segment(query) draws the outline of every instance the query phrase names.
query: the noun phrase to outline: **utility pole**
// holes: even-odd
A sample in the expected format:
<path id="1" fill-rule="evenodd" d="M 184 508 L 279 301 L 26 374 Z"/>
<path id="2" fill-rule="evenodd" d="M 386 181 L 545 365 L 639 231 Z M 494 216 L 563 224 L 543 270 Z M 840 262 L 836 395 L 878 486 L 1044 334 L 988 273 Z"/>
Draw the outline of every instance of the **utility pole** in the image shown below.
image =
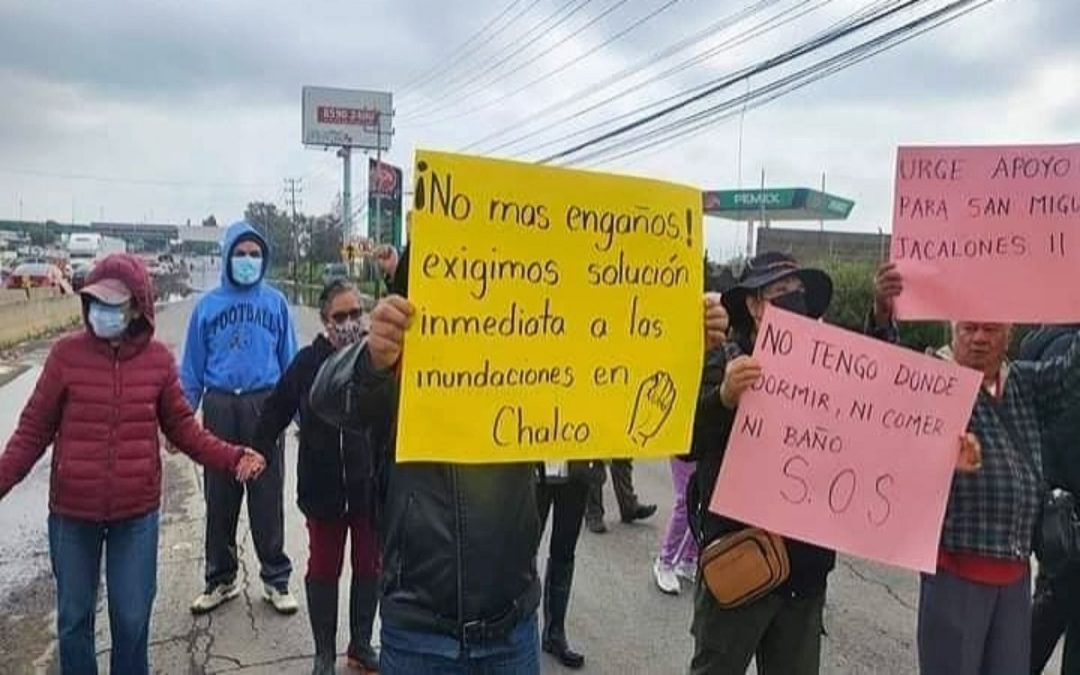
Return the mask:
<path id="1" fill-rule="evenodd" d="M 299 265 L 299 231 L 297 219 L 297 207 L 301 203 L 298 196 L 302 191 L 302 178 L 286 178 L 284 182 L 285 186 L 285 203 L 291 210 L 292 269 L 292 277 L 294 293 L 299 293 L 298 281 Z"/>

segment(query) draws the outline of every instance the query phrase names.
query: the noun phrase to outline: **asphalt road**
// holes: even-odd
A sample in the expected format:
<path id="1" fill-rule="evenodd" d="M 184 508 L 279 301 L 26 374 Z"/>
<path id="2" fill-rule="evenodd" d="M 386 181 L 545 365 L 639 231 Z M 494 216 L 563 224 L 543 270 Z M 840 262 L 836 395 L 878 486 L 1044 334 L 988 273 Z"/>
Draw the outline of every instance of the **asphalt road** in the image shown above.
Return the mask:
<path id="1" fill-rule="evenodd" d="M 245 517 L 240 528 L 242 596 L 208 617 L 194 618 L 187 608 L 202 586 L 203 507 L 200 470 L 185 457 L 169 455 L 166 460 L 158 593 L 151 634 L 151 657 L 156 673 L 309 673 L 313 649 L 305 610 L 293 617 L 280 617 L 260 600 L 260 581 Z M 684 673 L 690 656 L 690 592 L 677 597 L 661 595 L 652 582 L 651 565 L 670 507 L 672 493 L 667 462 L 643 462 L 635 466 L 636 487 L 643 500 L 660 504 L 660 514 L 643 524 L 624 525 L 609 518 L 610 533 L 598 535 L 583 531 L 568 626 L 572 644 L 587 655 L 586 673 Z M 0 505 L 0 673 L 56 672 L 52 580 L 49 574 L 45 522 L 47 513 L 48 457 Z M 912 673 L 916 671 L 914 639 L 918 580 L 914 574 L 843 557 L 831 578 L 827 607 L 823 673 Z M 0 438 L 8 438 L 38 374 L 43 350 L 24 354 L 21 359 L 32 368 L 0 388 Z M 294 505 L 295 472 L 289 471 L 286 490 L 287 547 L 295 567 L 293 589 L 303 606 L 302 580 L 307 541 L 302 517 Z M 159 313 L 158 336 L 173 345 L 180 344 L 192 303 L 184 301 Z M 104 601 L 99 606 L 97 626 L 102 672 L 106 672 L 109 637 Z M 298 327 L 303 339 L 310 339 L 318 326 L 311 310 L 298 311 Z M 288 466 L 295 467 L 296 440 L 290 435 L 287 450 Z M 564 672 L 544 655 L 543 673 Z M 339 648 L 346 645 L 343 599 Z M 605 500 L 615 511 L 610 486 Z"/>

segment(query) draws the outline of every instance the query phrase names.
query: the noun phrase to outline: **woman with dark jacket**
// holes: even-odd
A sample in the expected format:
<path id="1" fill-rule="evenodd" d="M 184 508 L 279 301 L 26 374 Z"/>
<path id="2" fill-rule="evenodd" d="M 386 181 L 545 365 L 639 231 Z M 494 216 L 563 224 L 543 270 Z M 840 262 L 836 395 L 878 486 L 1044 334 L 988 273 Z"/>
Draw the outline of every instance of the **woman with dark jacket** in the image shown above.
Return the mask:
<path id="1" fill-rule="evenodd" d="M 756 381 L 761 369 L 751 357 L 756 335 L 767 303 L 815 319 L 824 315 L 832 298 L 832 281 L 823 271 L 799 267 L 795 259 L 783 253 L 764 252 L 749 261 L 736 286 L 723 293 L 722 301 L 730 318 L 731 340 L 707 354 L 695 421 L 691 458 L 697 462 L 696 491 L 699 498 L 692 513 L 702 548 L 715 540 L 748 526 L 708 511 L 735 417 L 740 394 Z M 742 675 L 754 659 L 761 675 L 816 675 L 819 671 L 823 613 L 828 577 L 835 564 L 836 552 L 785 537 L 784 542 L 790 562 L 790 575 L 786 582 L 763 597 L 731 610 L 719 606 L 699 574 L 695 595 L 692 629 L 695 645 L 690 670 L 691 675 Z"/>
<path id="2" fill-rule="evenodd" d="M 578 670 L 584 666 L 584 656 L 570 649 L 566 635 L 565 626 L 573 578 L 576 548 L 584 518 L 590 485 L 590 462 L 549 462 L 538 465 L 537 503 L 542 530 L 547 520 L 549 511 L 553 511 L 552 528 L 549 544 L 549 555 L 545 572 L 542 603 L 544 622 L 542 645 L 543 651 L 552 655 L 565 667 Z"/>
<path id="3" fill-rule="evenodd" d="M 336 280 L 327 285 L 318 300 L 325 332 L 299 352 L 263 408 L 254 445 L 268 448 L 299 414 L 298 505 L 307 520 L 309 535 L 309 556 L 306 586 L 309 614 L 315 645 L 314 674 L 335 673 L 339 585 L 347 536 L 351 538 L 350 642 L 347 653 L 349 667 L 366 672 L 378 672 L 379 660 L 370 642 L 377 603 L 378 551 L 374 517 L 374 470 L 367 435 L 337 429 L 310 412 L 309 392 L 321 365 L 336 351 L 360 341 L 364 334 L 362 308 L 358 292 L 345 280 Z"/>
<path id="4" fill-rule="evenodd" d="M 154 290 L 148 270 L 139 257 L 115 253 L 98 262 L 81 291 L 85 328 L 58 341 L 51 349 L 35 389 L 0 459 L 0 500 L 24 477 L 52 444 L 48 530 L 50 556 L 57 589 L 57 629 L 61 672 L 92 675 L 98 671 L 94 623 L 104 555 L 111 634 L 110 672 L 131 675 L 148 674 L 148 636 L 156 583 L 162 469 L 159 428 L 171 444 L 198 463 L 249 481 L 264 469 L 264 460 L 251 450 L 221 441 L 200 426 L 182 391 L 174 357 L 167 346 L 154 338 Z"/>

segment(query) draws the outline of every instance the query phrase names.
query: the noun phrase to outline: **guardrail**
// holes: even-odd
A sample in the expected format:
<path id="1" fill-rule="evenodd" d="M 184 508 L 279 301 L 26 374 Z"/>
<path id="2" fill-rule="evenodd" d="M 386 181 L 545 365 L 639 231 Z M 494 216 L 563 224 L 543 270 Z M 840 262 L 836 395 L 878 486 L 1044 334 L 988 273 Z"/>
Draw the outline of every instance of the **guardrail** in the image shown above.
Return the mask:
<path id="1" fill-rule="evenodd" d="M 0 348 L 4 348 L 80 324 L 82 318 L 82 306 L 80 297 L 76 294 L 66 293 L 47 288 L 32 288 L 26 289 L 0 291 Z"/>
<path id="2" fill-rule="evenodd" d="M 270 279 L 269 283 L 284 293 L 291 303 L 311 307 L 318 307 L 318 298 L 324 288 L 321 284 L 300 283 L 295 284 L 289 280 Z M 365 311 L 373 310 L 378 298 L 365 287 L 373 284 L 356 283 L 357 287 L 360 293 L 361 301 Z"/>

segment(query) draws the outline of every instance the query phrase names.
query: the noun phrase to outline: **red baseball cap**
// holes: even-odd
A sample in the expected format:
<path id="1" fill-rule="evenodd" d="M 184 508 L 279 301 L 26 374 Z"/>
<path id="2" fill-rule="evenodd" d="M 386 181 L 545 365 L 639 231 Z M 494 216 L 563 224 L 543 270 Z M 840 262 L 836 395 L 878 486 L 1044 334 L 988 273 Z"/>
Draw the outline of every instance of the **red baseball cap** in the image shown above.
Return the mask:
<path id="1" fill-rule="evenodd" d="M 98 281 L 81 289 L 80 293 L 91 297 L 107 305 L 121 305 L 126 303 L 131 299 L 132 294 L 127 285 L 118 279 L 112 278 L 106 278 Z"/>

